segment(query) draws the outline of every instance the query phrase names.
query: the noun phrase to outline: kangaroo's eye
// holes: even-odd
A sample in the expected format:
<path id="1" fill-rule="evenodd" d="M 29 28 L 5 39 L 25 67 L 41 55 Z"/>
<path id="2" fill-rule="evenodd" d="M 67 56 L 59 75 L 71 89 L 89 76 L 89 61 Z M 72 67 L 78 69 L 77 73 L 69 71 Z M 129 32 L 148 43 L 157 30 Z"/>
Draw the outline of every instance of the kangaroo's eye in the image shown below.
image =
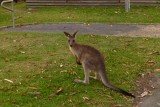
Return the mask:
<path id="1" fill-rule="evenodd" d="M 67 41 L 70 42 L 70 40 Z"/>
<path id="2" fill-rule="evenodd" d="M 72 41 L 75 42 L 75 40 Z"/>

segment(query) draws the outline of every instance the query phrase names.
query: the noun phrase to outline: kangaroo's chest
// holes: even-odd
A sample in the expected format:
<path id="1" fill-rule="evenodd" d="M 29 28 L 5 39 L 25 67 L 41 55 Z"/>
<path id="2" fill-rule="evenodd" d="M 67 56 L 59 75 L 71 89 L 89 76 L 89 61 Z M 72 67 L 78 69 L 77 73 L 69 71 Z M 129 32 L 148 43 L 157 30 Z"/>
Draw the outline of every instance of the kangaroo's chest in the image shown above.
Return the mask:
<path id="1" fill-rule="evenodd" d="M 69 46 L 69 49 L 73 55 L 76 55 L 76 53 L 74 49 Z"/>
<path id="2" fill-rule="evenodd" d="M 76 50 L 71 47 L 69 47 L 69 49 L 73 55 L 77 57 L 78 58 L 79 58 L 79 54 Z"/>

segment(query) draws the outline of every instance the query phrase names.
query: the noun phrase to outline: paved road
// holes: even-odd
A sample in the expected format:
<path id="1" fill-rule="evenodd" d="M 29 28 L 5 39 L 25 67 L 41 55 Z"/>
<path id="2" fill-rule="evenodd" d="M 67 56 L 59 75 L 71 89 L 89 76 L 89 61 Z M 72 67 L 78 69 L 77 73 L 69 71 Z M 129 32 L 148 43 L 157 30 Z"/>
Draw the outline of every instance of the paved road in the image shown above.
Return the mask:
<path id="1" fill-rule="evenodd" d="M 156 88 L 154 89 L 150 92 L 151 95 L 146 96 L 142 98 L 142 99 L 138 105 L 138 107 L 160 107 L 160 77 L 159 76 L 155 74 L 154 79 L 156 79 L 152 85 Z"/>
<path id="2" fill-rule="evenodd" d="M 156 90 L 152 93 L 154 94 L 148 97 L 145 97 L 142 101 L 142 103 L 140 103 L 139 102 L 138 107 L 160 107 L 160 94 L 159 90 L 160 92 L 159 88 L 158 90 Z"/>
<path id="3" fill-rule="evenodd" d="M 3 31 L 7 31 L 26 32 L 41 32 L 58 33 L 62 33 L 64 31 L 73 32 L 77 30 L 78 30 L 80 34 L 93 34 L 108 35 L 125 36 L 139 36 L 160 37 L 160 25 L 141 25 L 131 24 L 133 25 L 127 24 L 111 24 L 93 23 L 89 24 L 85 23 L 52 23 L 48 24 L 37 24 L 29 25 L 19 26 L 14 29 L 11 28 L 3 29 Z"/>

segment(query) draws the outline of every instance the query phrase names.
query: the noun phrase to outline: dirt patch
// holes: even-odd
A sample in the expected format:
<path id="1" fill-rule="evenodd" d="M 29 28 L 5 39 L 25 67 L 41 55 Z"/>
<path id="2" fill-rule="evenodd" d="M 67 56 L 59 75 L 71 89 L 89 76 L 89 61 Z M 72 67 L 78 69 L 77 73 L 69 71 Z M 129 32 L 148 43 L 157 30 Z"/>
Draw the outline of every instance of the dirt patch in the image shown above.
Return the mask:
<path id="1" fill-rule="evenodd" d="M 141 74 L 141 78 L 137 79 L 136 83 L 137 89 L 136 94 L 137 98 L 136 98 L 134 103 L 134 107 L 151 107 L 149 103 L 148 105 L 147 103 L 149 102 L 146 100 L 150 99 L 149 101 L 152 105 L 152 103 L 157 104 L 159 104 L 159 102 L 156 102 L 156 93 L 157 95 L 160 91 L 160 75 L 159 77 L 156 73 L 152 72 L 150 72 L 146 74 Z M 154 107 L 158 107 L 158 105 L 156 106 L 152 106 Z M 147 104 L 147 105 L 149 106 L 143 106 L 145 105 Z M 158 99 L 160 98 L 159 96 Z"/>

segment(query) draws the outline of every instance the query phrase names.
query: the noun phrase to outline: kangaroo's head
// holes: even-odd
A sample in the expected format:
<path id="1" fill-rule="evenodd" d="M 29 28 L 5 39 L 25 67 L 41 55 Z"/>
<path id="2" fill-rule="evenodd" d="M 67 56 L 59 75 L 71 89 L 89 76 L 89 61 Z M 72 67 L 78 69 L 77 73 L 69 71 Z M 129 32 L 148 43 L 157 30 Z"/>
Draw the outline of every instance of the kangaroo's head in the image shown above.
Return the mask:
<path id="1" fill-rule="evenodd" d="M 71 48 L 74 44 L 75 46 L 75 37 L 78 31 L 77 31 L 71 35 L 70 33 L 66 32 L 63 33 L 68 37 L 68 43 Z"/>

